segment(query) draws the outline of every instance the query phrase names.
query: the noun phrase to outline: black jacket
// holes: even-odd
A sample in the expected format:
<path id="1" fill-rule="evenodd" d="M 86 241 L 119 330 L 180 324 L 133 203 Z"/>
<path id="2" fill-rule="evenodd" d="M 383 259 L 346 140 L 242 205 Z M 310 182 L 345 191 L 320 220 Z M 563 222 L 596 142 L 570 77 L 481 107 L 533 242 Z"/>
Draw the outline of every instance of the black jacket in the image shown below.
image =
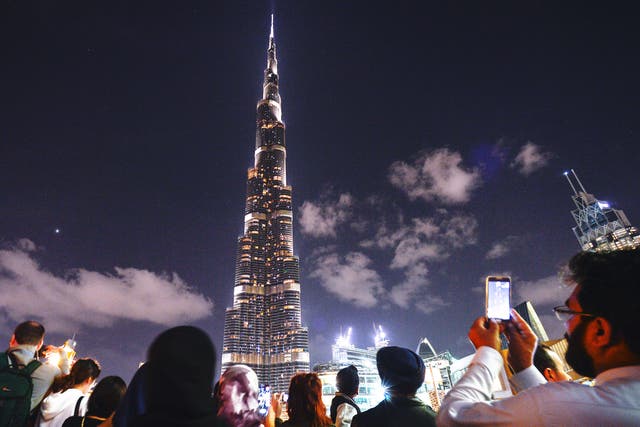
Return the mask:
<path id="1" fill-rule="evenodd" d="M 375 407 L 361 413 L 355 416 L 352 421 L 352 427 L 424 427 L 422 426 L 432 427 L 436 426 L 435 420 L 436 414 L 433 410 L 418 398 L 391 397 L 393 398 L 386 398 Z"/>
<path id="2" fill-rule="evenodd" d="M 354 407 L 358 414 L 362 412 L 353 399 L 346 395 L 338 392 L 331 402 L 330 411 L 330 417 L 333 422 L 336 423 L 337 414 L 337 410 L 340 405 L 344 403 L 348 404 Z"/>

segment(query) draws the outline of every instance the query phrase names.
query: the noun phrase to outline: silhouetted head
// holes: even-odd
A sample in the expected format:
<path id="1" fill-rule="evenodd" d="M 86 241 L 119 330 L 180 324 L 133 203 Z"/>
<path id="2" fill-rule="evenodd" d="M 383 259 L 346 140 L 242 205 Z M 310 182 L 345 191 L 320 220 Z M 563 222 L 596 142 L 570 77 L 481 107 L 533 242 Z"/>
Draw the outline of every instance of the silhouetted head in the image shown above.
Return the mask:
<path id="1" fill-rule="evenodd" d="M 338 391 L 345 394 L 349 396 L 355 396 L 358 392 L 359 384 L 359 380 L 358 371 L 356 367 L 351 365 L 338 371 L 336 378 L 336 384 Z"/>
<path id="2" fill-rule="evenodd" d="M 126 391 L 126 384 L 123 379 L 117 376 L 107 376 L 98 383 L 92 392 L 87 404 L 87 415 L 92 415 L 103 418 L 108 418 L 116 409 L 119 403 Z"/>
<path id="3" fill-rule="evenodd" d="M 425 374 L 425 365 L 421 358 L 415 353 L 409 349 L 392 346 L 380 348 L 376 355 L 377 368 L 384 388 L 391 392 L 403 395 L 413 395 L 424 382 Z"/>
<path id="4" fill-rule="evenodd" d="M 146 363 L 145 382 L 146 409 L 148 413 L 169 413 L 186 417 L 198 417 L 213 411 L 212 392 L 216 355 L 214 347 L 208 335 L 200 329 L 192 326 L 180 326 L 166 330 L 155 339 L 148 350 L 148 359 Z"/>
<path id="5" fill-rule="evenodd" d="M 52 392 L 60 392 L 80 385 L 88 381 L 92 382 L 98 378 L 101 372 L 98 362 L 89 358 L 83 358 L 75 361 L 69 374 L 56 380 L 52 386 Z"/>
<path id="6" fill-rule="evenodd" d="M 16 326 L 13 336 L 17 344 L 26 345 L 41 345 L 43 339 L 45 334 L 45 327 L 38 322 L 34 321 L 26 321 Z"/>

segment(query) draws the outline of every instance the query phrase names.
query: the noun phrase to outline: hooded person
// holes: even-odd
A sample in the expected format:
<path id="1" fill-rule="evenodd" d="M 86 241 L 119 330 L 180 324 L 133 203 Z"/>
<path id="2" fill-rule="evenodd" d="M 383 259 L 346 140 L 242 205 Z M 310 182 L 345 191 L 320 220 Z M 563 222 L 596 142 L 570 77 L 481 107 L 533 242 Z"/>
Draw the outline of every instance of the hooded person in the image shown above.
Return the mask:
<path id="1" fill-rule="evenodd" d="M 382 348 L 376 353 L 376 359 L 378 371 L 382 384 L 385 389 L 385 399 L 376 406 L 353 417 L 352 427 L 394 427 L 419 425 L 424 426 L 435 426 L 435 412 L 426 404 L 416 397 L 416 392 L 424 384 L 425 366 L 421 358 L 414 352 L 405 348 L 391 346 Z"/>
<path id="2" fill-rule="evenodd" d="M 190 326 L 179 326 L 163 332 L 152 343 L 148 351 L 148 360 L 136 373 L 112 421 L 112 426 L 141 427 L 147 426 L 184 427 L 216 426 L 216 414 L 212 393 L 216 354 L 213 344 L 207 334 L 200 329 Z"/>

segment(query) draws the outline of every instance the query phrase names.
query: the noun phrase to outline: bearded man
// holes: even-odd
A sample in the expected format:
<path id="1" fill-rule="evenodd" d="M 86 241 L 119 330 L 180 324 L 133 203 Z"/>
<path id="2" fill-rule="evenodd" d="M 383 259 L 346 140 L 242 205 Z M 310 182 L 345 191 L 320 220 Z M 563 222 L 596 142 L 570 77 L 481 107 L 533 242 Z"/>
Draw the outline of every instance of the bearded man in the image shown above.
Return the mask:
<path id="1" fill-rule="evenodd" d="M 484 317 L 477 318 L 469 332 L 469 337 L 477 350 L 468 370 L 443 400 L 437 420 L 439 426 L 488 425 L 494 426 L 535 425 L 589 426 L 593 425 L 640 426 L 640 304 L 637 295 L 640 282 L 640 249 L 602 253 L 583 252 L 573 257 L 569 263 L 568 283 L 575 286 L 564 306 L 554 308 L 557 317 L 565 322 L 568 348 L 565 358 L 575 371 L 582 375 L 594 378 L 594 387 L 568 381 L 548 383 L 532 364 L 537 338 L 525 321 L 513 310 L 510 320 L 500 324 Z M 499 372 L 503 363 L 500 353 L 500 332 L 504 332 L 509 341 L 509 362 L 515 373 L 511 381 L 518 394 L 512 397 L 497 401 L 491 400 L 491 387 Z"/>

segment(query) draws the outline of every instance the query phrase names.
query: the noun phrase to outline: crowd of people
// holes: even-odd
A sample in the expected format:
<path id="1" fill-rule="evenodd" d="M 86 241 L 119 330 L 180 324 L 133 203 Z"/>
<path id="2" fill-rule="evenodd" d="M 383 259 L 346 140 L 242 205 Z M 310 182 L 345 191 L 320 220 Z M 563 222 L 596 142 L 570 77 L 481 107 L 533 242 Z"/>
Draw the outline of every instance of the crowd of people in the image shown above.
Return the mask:
<path id="1" fill-rule="evenodd" d="M 258 376 L 249 366 L 237 365 L 225 371 L 214 385 L 216 353 L 209 336 L 197 327 L 181 326 L 166 330 L 155 339 L 148 350 L 147 361 L 137 370 L 128 387 L 118 376 L 108 376 L 96 383 L 102 371 L 97 361 L 83 357 L 73 362 L 59 348 L 58 364 L 42 363 L 36 358 L 43 345 L 45 330 L 39 322 L 27 321 L 16 326 L 6 352 L 0 354 L 0 427 L 174 426 L 273 427 L 378 427 L 515 425 L 638 426 L 640 422 L 640 305 L 636 294 L 640 279 L 640 249 L 605 253 L 582 252 L 569 261 L 567 279 L 574 289 L 564 305 L 554 308 L 557 317 L 565 322 L 568 345 L 566 361 L 578 374 L 594 379 L 588 384 L 575 382 L 564 372 L 562 360 L 549 348 L 540 344 L 529 325 L 513 310 L 509 320 L 500 322 L 482 316 L 473 322 L 468 335 L 477 350 L 466 372 L 446 395 L 437 414 L 415 395 L 424 382 L 425 368 L 423 360 L 411 350 L 399 347 L 382 347 L 376 354 L 377 369 L 386 395 L 376 407 L 362 411 L 356 402 L 360 377 L 355 366 L 344 367 L 336 375 L 337 392 L 328 410 L 322 400 L 322 382 L 316 373 L 298 373 L 291 378 L 288 394 L 272 393 L 269 409 L 262 412 L 258 394 Z M 497 400 L 492 397 L 492 387 L 504 364 L 501 335 L 506 336 L 508 343 L 508 367 L 514 372 L 510 379 L 513 396 Z M 283 417 L 283 407 L 286 402 L 287 417 Z"/>

